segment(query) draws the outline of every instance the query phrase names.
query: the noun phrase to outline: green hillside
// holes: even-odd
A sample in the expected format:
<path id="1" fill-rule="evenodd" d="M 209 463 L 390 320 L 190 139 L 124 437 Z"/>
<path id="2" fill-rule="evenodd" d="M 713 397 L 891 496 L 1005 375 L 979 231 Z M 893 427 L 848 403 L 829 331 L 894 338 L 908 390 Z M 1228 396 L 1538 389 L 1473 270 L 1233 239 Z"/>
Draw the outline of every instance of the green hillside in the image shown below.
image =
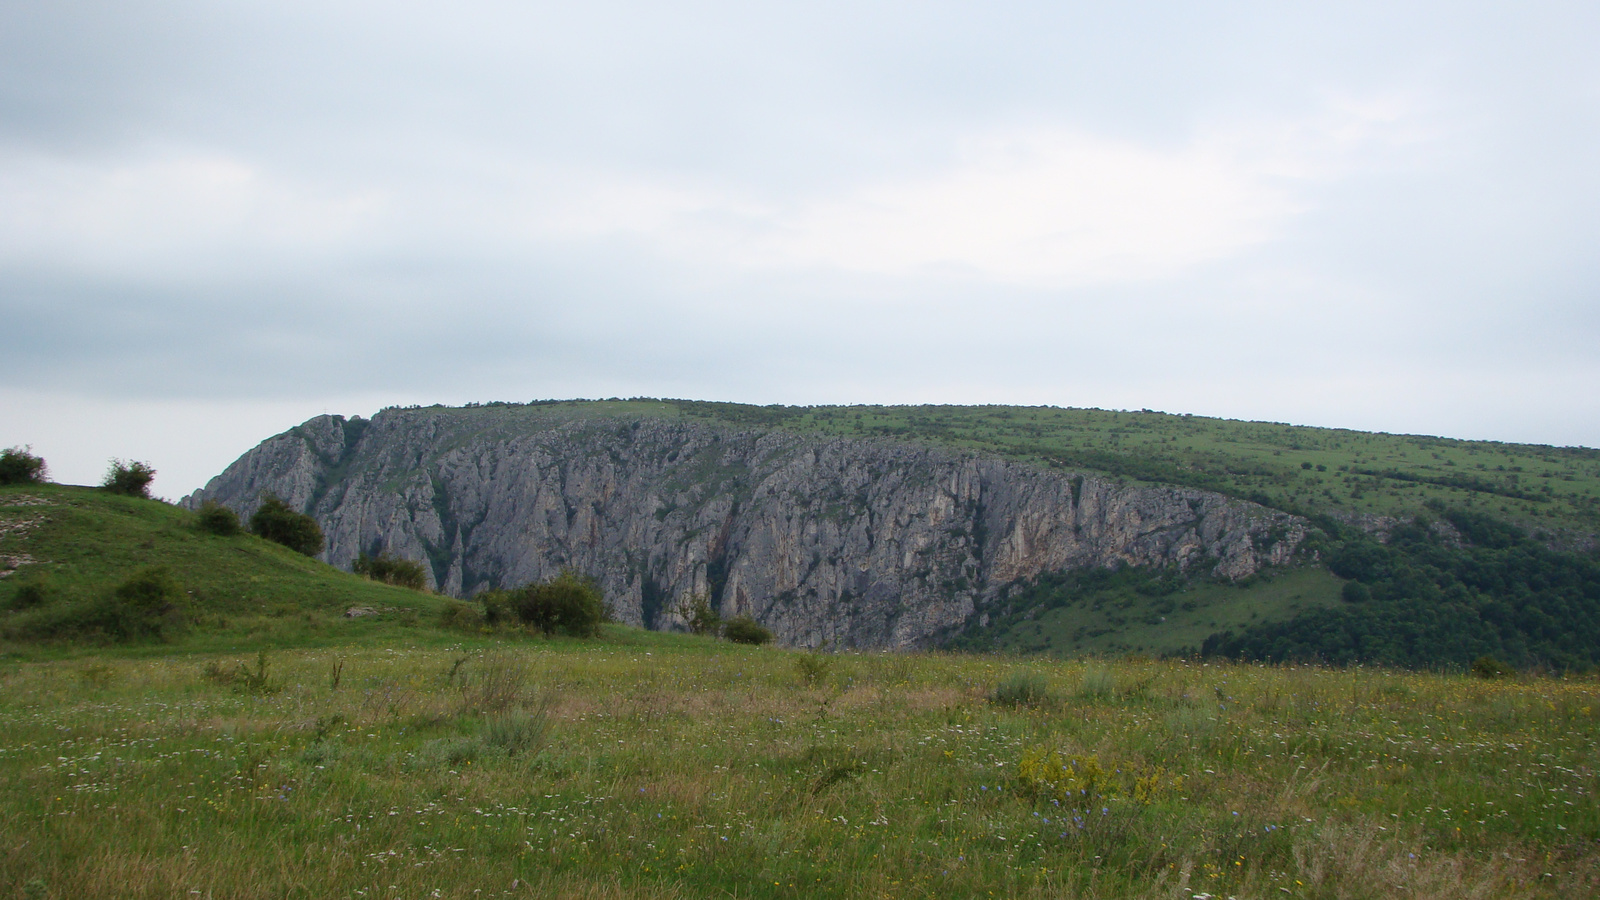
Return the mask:
<path id="1" fill-rule="evenodd" d="M 164 570 L 186 597 L 177 626 L 166 630 L 165 641 L 196 649 L 278 643 L 317 644 L 380 636 L 422 621 L 430 623 L 443 598 L 362 579 L 249 534 L 223 538 L 195 528 L 195 514 L 157 501 L 109 494 L 96 489 L 46 484 L 0 487 L 0 562 L 17 568 L 0 581 L 0 648 L 36 653 L 39 646 L 116 640 L 95 625 L 97 611 L 132 575 L 153 566 Z M 343 614 L 352 607 L 372 608 L 377 614 L 347 620 Z"/>

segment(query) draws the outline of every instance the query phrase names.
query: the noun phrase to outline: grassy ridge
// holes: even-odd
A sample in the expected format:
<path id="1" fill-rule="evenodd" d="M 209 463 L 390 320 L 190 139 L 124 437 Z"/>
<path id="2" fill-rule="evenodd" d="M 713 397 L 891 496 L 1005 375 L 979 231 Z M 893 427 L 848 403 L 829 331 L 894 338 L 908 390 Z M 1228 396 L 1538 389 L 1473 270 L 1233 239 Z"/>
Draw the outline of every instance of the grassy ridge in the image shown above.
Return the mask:
<path id="1" fill-rule="evenodd" d="M 758 407 L 674 400 L 682 414 L 739 423 L 851 436 L 930 440 L 952 446 L 1002 454 L 1060 467 L 1094 470 L 1149 482 L 1178 484 L 1213 490 L 1297 513 L 1412 515 L 1433 504 L 1465 507 L 1544 531 L 1568 530 L 1591 537 L 1600 527 L 1600 450 L 1389 434 L 1158 413 L 1045 407 L 949 406 Z"/>
<path id="2" fill-rule="evenodd" d="M 354 576 L 254 536 L 218 537 L 194 528 L 195 514 L 159 502 L 113 495 L 93 489 L 53 485 L 0 487 L 0 555 L 23 563 L 16 573 L 0 581 L 0 645 L 12 652 L 38 653 L 39 645 L 28 636 L 45 624 L 66 619 L 102 599 L 133 573 L 147 566 L 163 566 L 187 594 L 186 615 L 193 627 L 176 641 L 184 647 L 223 647 L 306 641 L 339 642 L 361 635 L 376 638 L 432 615 L 443 601 L 435 596 L 388 586 Z M 47 600 L 37 608 L 15 609 L 19 586 L 42 579 Z M 347 621 L 342 614 L 351 607 L 372 608 L 380 614 Z"/>
<path id="3" fill-rule="evenodd" d="M 744 426 L 853 437 L 924 441 L 1149 482 L 1176 484 L 1218 491 L 1296 513 L 1407 516 L 1437 505 L 1466 508 L 1588 545 L 1600 529 L 1600 450 L 1382 433 L 1138 411 L 1002 406 L 764 406 L 700 401 L 638 399 L 474 404 L 462 408 L 430 407 L 430 412 L 451 417 L 464 441 L 477 434 L 519 435 L 531 424 L 546 425 L 599 416 L 704 419 Z"/>
<path id="4" fill-rule="evenodd" d="M 1600 891 L 1599 687 L 1594 681 L 1480 681 L 1448 676 L 1144 661 L 1026 664 L 981 657 L 910 655 L 805 656 L 611 627 L 605 643 L 539 642 L 277 652 L 255 688 L 215 677 L 250 659 L 186 655 L 158 659 L 115 656 L 0 666 L 0 831 L 18 851 L 0 856 L 0 881 L 25 896 L 395 897 L 1266 897 L 1338 898 L 1581 897 Z M 996 685 L 1022 676 L 1045 695 L 1037 707 L 1006 707 L 989 700 Z"/>

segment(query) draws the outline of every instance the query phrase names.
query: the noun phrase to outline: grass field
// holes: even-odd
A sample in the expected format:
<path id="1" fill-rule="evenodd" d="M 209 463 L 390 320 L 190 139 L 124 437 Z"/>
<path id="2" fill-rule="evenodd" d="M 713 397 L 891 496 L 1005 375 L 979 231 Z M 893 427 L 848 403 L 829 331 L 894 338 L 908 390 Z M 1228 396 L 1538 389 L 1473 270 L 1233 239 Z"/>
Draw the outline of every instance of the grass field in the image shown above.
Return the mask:
<path id="1" fill-rule="evenodd" d="M 62 659 L 0 662 L 0 891 L 16 897 L 1084 897 L 1584 897 L 1600 893 L 1599 686 L 1594 681 L 1498 680 L 1360 670 L 1272 669 L 1173 661 L 1051 662 L 945 655 L 808 655 L 611 627 L 601 642 L 463 639 L 453 645 L 287 649 L 256 655 L 82 653 Z M 990 700 L 997 686 L 1038 705 L 1005 706 Z"/>

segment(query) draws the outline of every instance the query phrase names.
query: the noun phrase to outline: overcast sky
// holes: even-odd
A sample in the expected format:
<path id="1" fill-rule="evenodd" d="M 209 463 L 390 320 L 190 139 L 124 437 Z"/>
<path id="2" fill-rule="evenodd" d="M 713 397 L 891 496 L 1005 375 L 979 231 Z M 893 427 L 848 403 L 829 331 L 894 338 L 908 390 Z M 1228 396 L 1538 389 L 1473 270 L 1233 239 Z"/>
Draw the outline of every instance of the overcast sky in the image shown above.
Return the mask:
<path id="1" fill-rule="evenodd" d="M 1600 3 L 827 3 L 367 3 L 0 0 L 0 446 L 31 443 L 61 482 L 97 482 L 111 456 L 147 460 L 158 470 L 157 493 L 177 499 L 262 439 L 321 412 L 368 415 L 387 404 L 649 395 L 771 403 L 1006 403 L 1131 408 L 1536 443 L 1600 444 Z"/>

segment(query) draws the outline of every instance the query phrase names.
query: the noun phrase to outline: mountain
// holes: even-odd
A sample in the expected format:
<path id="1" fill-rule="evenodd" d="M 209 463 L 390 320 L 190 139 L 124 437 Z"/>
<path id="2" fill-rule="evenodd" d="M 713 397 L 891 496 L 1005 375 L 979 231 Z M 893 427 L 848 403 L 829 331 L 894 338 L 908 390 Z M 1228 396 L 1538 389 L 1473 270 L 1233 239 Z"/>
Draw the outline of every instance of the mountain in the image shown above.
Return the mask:
<path id="1" fill-rule="evenodd" d="M 367 420 L 324 415 L 267 440 L 183 502 L 192 508 L 213 499 L 248 515 L 265 490 L 316 517 L 328 538 L 325 560 L 347 569 L 359 553 L 383 551 L 428 561 L 433 584 L 456 596 L 543 579 L 568 566 L 598 580 L 620 621 L 658 628 L 676 626 L 678 603 L 697 592 L 707 594 L 724 615 L 752 614 L 789 645 L 876 648 L 930 647 L 986 619 L 986 610 L 1021 584 L 1045 573 L 1124 566 L 1168 570 L 1232 582 L 1293 561 L 1309 530 L 1305 518 L 1201 487 L 1133 481 L 1122 475 L 996 454 L 992 449 L 910 435 L 820 427 L 785 410 L 654 400 L 388 409 Z"/>

